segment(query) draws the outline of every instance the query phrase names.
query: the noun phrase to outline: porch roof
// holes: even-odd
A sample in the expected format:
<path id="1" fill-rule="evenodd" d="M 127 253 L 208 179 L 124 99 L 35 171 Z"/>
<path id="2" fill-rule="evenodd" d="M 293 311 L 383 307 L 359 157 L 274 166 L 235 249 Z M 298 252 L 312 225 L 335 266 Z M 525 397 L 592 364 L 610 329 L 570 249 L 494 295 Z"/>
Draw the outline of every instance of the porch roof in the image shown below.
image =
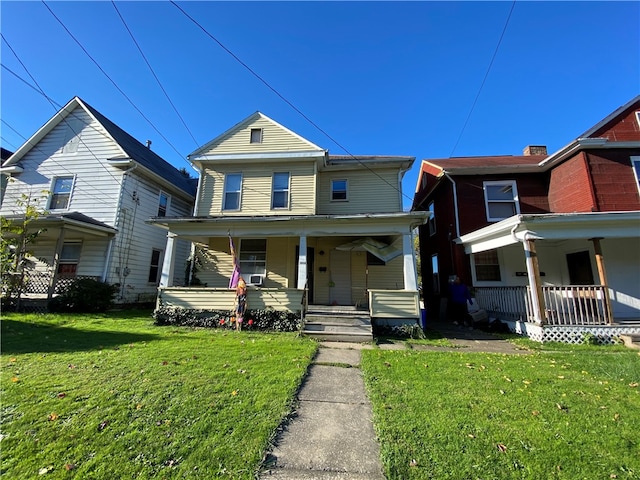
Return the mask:
<path id="1" fill-rule="evenodd" d="M 555 213 L 551 214 L 516 215 L 496 223 L 469 233 L 456 239 L 456 243 L 463 245 L 466 253 L 475 253 L 502 247 L 520 242 L 525 239 L 556 240 L 602 238 L 640 238 L 640 211 L 622 212 Z"/>
<path id="2" fill-rule="evenodd" d="M 229 235 L 247 237 L 286 236 L 365 236 L 409 234 L 416 227 L 424 223 L 429 216 L 429 212 L 399 212 L 389 213 L 338 215 L 311 215 L 233 216 L 166 217 L 153 217 L 146 222 L 164 228 L 177 235 L 198 241 L 205 238 Z"/>
<path id="3" fill-rule="evenodd" d="M 78 212 L 67 212 L 69 213 L 51 214 L 43 215 L 34 220 L 32 224 L 36 228 L 49 230 L 56 229 L 48 235 L 46 231 L 42 233 L 42 238 L 49 236 L 58 237 L 59 233 L 57 229 L 64 227 L 67 230 L 90 236 L 109 237 L 113 236 L 117 233 L 117 229 L 93 218 Z M 19 214 L 5 216 L 8 220 L 15 221 L 20 221 L 24 219 L 24 215 Z"/>

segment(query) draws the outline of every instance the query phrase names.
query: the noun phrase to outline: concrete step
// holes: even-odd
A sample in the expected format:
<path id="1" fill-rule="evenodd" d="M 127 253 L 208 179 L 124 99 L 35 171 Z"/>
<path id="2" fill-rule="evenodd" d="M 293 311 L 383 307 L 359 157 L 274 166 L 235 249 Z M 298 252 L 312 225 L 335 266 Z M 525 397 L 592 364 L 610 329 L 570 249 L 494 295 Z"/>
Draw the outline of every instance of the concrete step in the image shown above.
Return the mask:
<path id="1" fill-rule="evenodd" d="M 305 321 L 302 333 L 307 336 L 320 340 L 342 342 L 353 342 L 357 343 L 370 342 L 373 340 L 371 320 L 366 312 L 349 306 L 310 306 L 308 312 L 305 317 Z"/>
<path id="2" fill-rule="evenodd" d="M 304 335 L 319 341 L 344 342 L 351 343 L 368 343 L 373 341 L 373 335 L 371 332 L 367 333 L 363 332 L 362 333 L 350 332 L 339 332 L 317 331 L 302 331 Z"/>
<path id="3" fill-rule="evenodd" d="M 640 334 L 629 334 L 627 335 L 620 335 L 620 338 L 628 348 L 636 349 L 640 350 Z"/>
<path id="4" fill-rule="evenodd" d="M 307 314 L 305 317 L 305 323 L 324 323 L 329 324 L 352 325 L 370 325 L 371 321 L 369 316 L 353 315 L 337 315 L 315 314 Z"/>
<path id="5" fill-rule="evenodd" d="M 303 332 L 342 332 L 346 333 L 357 332 L 371 333 L 371 325 L 346 325 L 338 323 L 323 323 L 305 322 Z"/>

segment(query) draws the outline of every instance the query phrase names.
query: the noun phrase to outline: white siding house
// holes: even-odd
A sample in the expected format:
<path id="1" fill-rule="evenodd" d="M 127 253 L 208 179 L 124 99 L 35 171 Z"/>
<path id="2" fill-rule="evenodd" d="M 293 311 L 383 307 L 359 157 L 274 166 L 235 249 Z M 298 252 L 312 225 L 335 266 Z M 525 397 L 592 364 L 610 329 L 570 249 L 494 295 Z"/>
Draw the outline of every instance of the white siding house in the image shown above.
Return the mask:
<path id="1" fill-rule="evenodd" d="M 28 293 L 54 295 L 57 282 L 80 276 L 94 278 L 120 286 L 117 301 L 121 303 L 153 301 L 158 286 L 166 241 L 166 232 L 145 222 L 149 217 L 190 215 L 193 210 L 196 180 L 188 178 L 159 156 L 136 140 L 81 99 L 76 96 L 3 163 L 0 172 L 8 181 L 0 209 L 0 215 L 9 218 L 19 218 L 24 212 L 16 203 L 24 193 L 40 201 L 39 206 L 47 211 L 37 222 L 47 230 L 38 237 L 33 247 L 36 259 L 35 269 L 41 273 L 32 275 Z M 176 243 L 176 259 L 185 265 L 191 245 L 187 240 Z M 184 283 L 184 269 L 176 269 L 173 281 L 177 284 Z M 52 287 L 48 288 L 51 276 L 55 276 Z"/>

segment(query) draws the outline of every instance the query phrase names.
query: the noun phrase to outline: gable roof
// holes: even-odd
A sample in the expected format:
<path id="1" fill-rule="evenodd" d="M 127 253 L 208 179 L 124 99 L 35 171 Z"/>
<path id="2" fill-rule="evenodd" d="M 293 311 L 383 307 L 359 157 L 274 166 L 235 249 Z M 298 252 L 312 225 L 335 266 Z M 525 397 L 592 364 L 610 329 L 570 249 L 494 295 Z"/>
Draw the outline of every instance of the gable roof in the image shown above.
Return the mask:
<path id="1" fill-rule="evenodd" d="M 245 128 L 250 124 L 260 120 L 266 121 L 277 128 L 282 130 L 306 147 L 311 151 L 324 152 L 324 149 L 316 145 L 284 126 L 269 117 L 258 111 L 255 112 L 210 141 L 187 156 L 188 158 L 197 157 L 206 154 L 206 152 L 219 145 L 225 140 L 235 133 Z"/>
<path id="2" fill-rule="evenodd" d="M 63 107 L 42 127 L 23 144 L 10 158 L 3 163 L 3 167 L 16 164 L 55 127 L 60 123 L 72 112 L 78 107 L 82 108 L 102 126 L 113 140 L 118 145 L 125 155 L 150 171 L 191 196 L 195 196 L 196 189 L 194 181 L 181 174 L 179 170 L 137 140 L 80 98 L 76 96 Z"/>
<path id="3" fill-rule="evenodd" d="M 602 120 L 582 134 L 577 137 L 580 138 L 585 138 L 594 136 L 598 132 L 603 128 L 623 114 L 629 110 L 636 109 L 640 108 L 640 94 L 614 111 L 608 115 Z"/>

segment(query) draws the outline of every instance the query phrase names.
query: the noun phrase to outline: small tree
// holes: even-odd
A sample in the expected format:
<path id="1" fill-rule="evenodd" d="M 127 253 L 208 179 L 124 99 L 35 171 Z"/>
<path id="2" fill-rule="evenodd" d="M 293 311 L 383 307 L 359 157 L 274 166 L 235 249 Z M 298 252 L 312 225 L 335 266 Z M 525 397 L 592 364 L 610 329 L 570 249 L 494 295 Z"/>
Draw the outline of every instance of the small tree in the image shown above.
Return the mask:
<path id="1" fill-rule="evenodd" d="M 17 218 L 9 219 L 5 217 L 0 217 L 0 226 L 1 230 L 0 241 L 0 274 L 3 297 L 18 310 L 21 296 L 26 288 L 28 267 L 33 263 L 30 257 L 34 256 L 30 248 L 37 237 L 43 233 L 45 229 L 34 229 L 32 223 L 47 212 L 39 207 L 40 201 L 48 195 L 48 191 L 42 191 L 43 197 L 33 198 L 31 193 L 24 193 L 15 201 L 19 215 Z"/>

